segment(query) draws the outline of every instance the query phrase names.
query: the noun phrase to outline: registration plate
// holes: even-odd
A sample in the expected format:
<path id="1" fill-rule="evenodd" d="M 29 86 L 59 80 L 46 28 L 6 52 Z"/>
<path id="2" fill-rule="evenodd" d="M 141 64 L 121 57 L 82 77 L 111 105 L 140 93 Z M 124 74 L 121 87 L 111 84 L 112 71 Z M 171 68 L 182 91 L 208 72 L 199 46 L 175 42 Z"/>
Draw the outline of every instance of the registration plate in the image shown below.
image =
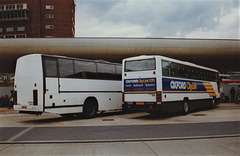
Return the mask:
<path id="1" fill-rule="evenodd" d="M 144 102 L 136 102 L 136 105 L 144 105 Z"/>
<path id="2" fill-rule="evenodd" d="M 20 108 L 24 109 L 27 109 L 27 106 L 23 106 Z"/>

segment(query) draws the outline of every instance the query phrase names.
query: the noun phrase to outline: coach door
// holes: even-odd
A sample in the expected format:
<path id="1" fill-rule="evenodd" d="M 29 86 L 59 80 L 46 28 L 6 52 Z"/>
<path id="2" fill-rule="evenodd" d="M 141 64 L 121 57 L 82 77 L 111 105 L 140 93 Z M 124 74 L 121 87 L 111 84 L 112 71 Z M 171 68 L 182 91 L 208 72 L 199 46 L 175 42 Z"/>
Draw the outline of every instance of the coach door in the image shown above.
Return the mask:
<path id="1" fill-rule="evenodd" d="M 44 57 L 43 61 L 44 65 L 44 69 L 45 85 L 45 109 L 48 108 L 54 108 L 56 104 L 56 101 L 53 99 L 57 99 L 56 98 L 59 93 L 59 86 L 58 69 L 58 63 L 57 58 L 45 57 Z"/>

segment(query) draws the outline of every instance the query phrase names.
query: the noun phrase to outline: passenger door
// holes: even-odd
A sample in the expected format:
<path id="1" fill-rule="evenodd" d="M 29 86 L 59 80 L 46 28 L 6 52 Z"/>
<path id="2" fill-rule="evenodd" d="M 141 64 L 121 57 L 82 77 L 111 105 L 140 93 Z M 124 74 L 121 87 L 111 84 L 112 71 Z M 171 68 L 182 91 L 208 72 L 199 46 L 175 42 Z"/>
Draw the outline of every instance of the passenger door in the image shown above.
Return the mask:
<path id="1" fill-rule="evenodd" d="M 59 85 L 58 70 L 58 62 L 56 58 L 46 57 L 44 57 L 44 62 L 43 60 L 44 65 L 44 69 L 45 85 L 45 108 L 48 107 L 55 107 L 56 103 L 56 98 L 59 93 Z"/>

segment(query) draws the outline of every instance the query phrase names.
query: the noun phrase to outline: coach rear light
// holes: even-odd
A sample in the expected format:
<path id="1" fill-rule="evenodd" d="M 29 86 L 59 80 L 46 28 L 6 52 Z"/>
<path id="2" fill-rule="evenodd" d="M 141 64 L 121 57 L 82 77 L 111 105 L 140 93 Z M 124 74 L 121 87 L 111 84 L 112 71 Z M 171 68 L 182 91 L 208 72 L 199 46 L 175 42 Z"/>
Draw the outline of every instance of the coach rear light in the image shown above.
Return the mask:
<path id="1" fill-rule="evenodd" d="M 162 92 L 161 91 L 157 91 L 157 102 L 162 102 Z"/>
<path id="2" fill-rule="evenodd" d="M 122 102 L 124 102 L 124 92 L 122 92 Z"/>
<path id="3" fill-rule="evenodd" d="M 17 91 L 14 91 L 14 105 L 17 105 Z"/>
<path id="4" fill-rule="evenodd" d="M 38 105 L 38 91 L 37 90 L 33 90 L 33 105 L 36 105 L 34 106 Z"/>

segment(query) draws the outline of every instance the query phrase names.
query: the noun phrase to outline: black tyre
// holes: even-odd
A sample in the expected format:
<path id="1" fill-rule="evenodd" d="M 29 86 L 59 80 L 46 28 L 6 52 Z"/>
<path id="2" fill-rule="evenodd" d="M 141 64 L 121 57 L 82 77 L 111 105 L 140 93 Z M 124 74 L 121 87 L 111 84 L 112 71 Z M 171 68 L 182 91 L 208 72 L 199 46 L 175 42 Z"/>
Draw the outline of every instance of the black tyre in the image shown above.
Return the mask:
<path id="1" fill-rule="evenodd" d="M 91 99 L 92 100 L 87 100 L 84 105 L 83 111 L 84 117 L 88 118 L 92 118 L 96 116 L 97 114 L 98 109 L 97 106 L 97 102 L 95 100 Z"/>
<path id="2" fill-rule="evenodd" d="M 189 102 L 188 101 L 184 101 L 182 107 L 182 112 L 185 116 L 186 115 L 189 113 Z"/>

